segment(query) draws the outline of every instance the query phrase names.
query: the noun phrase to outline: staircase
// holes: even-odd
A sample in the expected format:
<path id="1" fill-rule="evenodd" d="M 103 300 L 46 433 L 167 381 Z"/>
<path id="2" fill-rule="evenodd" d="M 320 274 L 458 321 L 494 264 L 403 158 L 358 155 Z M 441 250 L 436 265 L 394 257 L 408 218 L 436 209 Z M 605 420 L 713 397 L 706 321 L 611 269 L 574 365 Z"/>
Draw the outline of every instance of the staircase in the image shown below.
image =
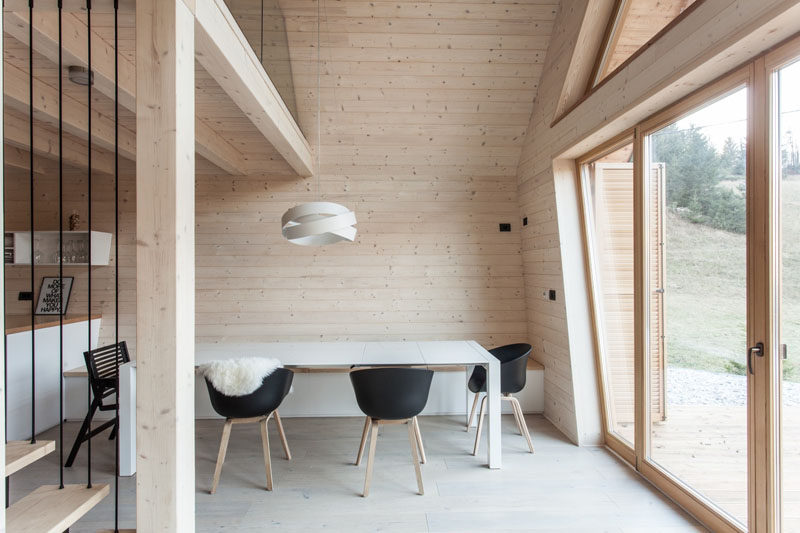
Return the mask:
<path id="1" fill-rule="evenodd" d="M 110 493 L 108 484 L 97 484 L 89 488 L 82 484 L 71 484 L 61 489 L 56 485 L 45 485 L 38 488 L 6 509 L 6 532 L 11 533 L 25 532 L 36 533 L 61 533 L 69 528 Z M 28 441 L 11 441 L 6 444 L 6 476 L 13 474 L 47 455 L 55 450 L 55 442 L 42 440 L 32 444 Z"/>

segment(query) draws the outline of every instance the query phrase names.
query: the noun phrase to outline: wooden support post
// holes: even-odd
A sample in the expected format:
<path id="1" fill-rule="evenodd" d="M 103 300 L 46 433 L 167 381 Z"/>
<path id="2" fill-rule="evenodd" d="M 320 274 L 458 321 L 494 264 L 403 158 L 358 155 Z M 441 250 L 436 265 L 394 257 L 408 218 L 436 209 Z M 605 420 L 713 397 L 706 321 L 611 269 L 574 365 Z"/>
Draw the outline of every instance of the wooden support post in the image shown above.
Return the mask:
<path id="1" fill-rule="evenodd" d="M 4 406 L 6 391 L 5 392 L 4 379 L 0 383 L 0 427 L 5 427 L 6 422 L 5 417 L 5 406 Z M 5 341 L 0 348 L 0 375 L 5 375 Z M 4 205 L 3 193 L 4 189 L 4 172 L 0 172 L 0 205 Z M 6 450 L 5 439 L 0 439 L 0 457 L 6 457 Z M 5 505 L 2 505 L 0 511 L 0 523 L 5 527 L 6 520 L 5 511 Z M 6 502 L 5 483 L 0 483 L 0 501 Z M 5 459 L 0 466 L 0 479 L 6 480 L 5 463 Z M 0 291 L 5 294 L 4 280 L 5 276 L 0 276 Z M 0 143 L 0 160 L 4 160 L 4 143 Z M 0 217 L 0 234 L 4 234 L 4 217 Z M 4 299 L 0 303 L 0 315 L 5 316 Z M 3 39 L 0 39 L 0 57 L 4 57 Z M 3 69 L 0 69 L 0 87 L 3 87 Z M 3 121 L 0 121 L 0 139 L 3 138 Z M 0 27 L 3 27 L 4 15 L 0 10 Z M 3 96 L 0 90 L 0 109 L 3 109 Z"/>
<path id="2" fill-rule="evenodd" d="M 194 403 L 194 198 L 195 160 L 194 15 L 184 0 L 140 0 L 136 4 L 137 218 L 137 529 L 143 531 L 194 532 L 195 518 Z"/>

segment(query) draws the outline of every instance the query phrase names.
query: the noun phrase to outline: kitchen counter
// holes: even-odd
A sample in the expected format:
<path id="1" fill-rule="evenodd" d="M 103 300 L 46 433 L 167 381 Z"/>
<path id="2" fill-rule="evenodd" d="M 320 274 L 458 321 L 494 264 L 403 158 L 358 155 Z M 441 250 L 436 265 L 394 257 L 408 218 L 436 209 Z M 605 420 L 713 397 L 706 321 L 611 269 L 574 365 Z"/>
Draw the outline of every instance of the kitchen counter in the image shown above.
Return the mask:
<path id="1" fill-rule="evenodd" d="M 14 334 L 31 330 L 31 320 L 30 315 L 6 315 L 5 320 L 5 331 L 6 335 Z M 58 315 L 38 315 L 33 318 L 35 323 L 34 330 L 51 327 L 58 327 L 60 323 Z M 89 315 L 85 314 L 79 315 L 64 315 L 62 324 L 66 325 L 85 321 L 89 319 Z M 92 320 L 101 318 L 101 314 L 94 314 L 90 316 Z"/>
<path id="2" fill-rule="evenodd" d="M 18 440 L 29 438 L 31 433 L 31 410 L 35 397 L 36 419 L 36 434 L 59 424 L 60 385 L 62 372 L 84 364 L 83 352 L 97 347 L 101 322 L 101 315 L 76 314 L 64 316 L 63 334 L 59 325 L 59 315 L 36 315 L 32 331 L 30 315 L 8 315 L 4 318 L 6 323 L 7 379 L 7 439 Z M 64 418 L 83 418 L 86 411 L 87 381 L 83 379 L 72 383 L 64 381 Z M 31 352 L 32 336 L 35 337 L 35 360 Z M 63 337 L 63 365 L 59 365 L 62 352 L 60 348 Z M 35 374 L 35 395 L 32 389 L 32 373 Z"/>

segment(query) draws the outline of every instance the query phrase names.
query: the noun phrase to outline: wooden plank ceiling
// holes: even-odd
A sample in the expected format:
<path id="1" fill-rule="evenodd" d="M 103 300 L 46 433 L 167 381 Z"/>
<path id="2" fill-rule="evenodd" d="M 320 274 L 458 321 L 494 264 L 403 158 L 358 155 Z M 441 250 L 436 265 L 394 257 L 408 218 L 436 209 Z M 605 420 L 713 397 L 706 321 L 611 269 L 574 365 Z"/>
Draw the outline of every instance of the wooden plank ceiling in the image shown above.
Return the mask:
<path id="1" fill-rule="evenodd" d="M 557 0 L 436 2 L 362 2 L 355 0 L 323 1 L 322 101 L 325 143 L 339 155 L 380 162 L 421 152 L 430 160 L 442 164 L 478 161 L 490 167 L 516 167 L 557 7 Z M 291 169 L 207 72 L 198 65 L 196 72 L 198 130 L 214 137 L 205 148 L 241 158 L 241 164 L 214 164 L 198 159 L 198 173 L 213 173 L 222 168 L 232 174 L 262 171 L 291 175 Z M 314 0 L 281 1 L 289 37 L 291 59 L 301 127 L 312 144 L 316 144 L 317 74 L 317 6 Z M 25 31 L 10 31 L 6 21 L 5 58 L 17 77 L 25 79 L 28 69 L 28 46 L 21 41 Z M 109 13 L 95 13 L 91 25 L 99 38 L 92 47 L 95 60 L 107 60 L 113 45 L 113 19 Z M 34 73 L 43 91 L 59 87 L 55 53 L 34 54 Z M 132 66 L 134 61 L 135 32 L 133 12 L 120 13 L 119 39 L 122 58 Z M 86 116 L 86 89 L 68 81 L 64 76 L 65 109 L 77 117 Z M 96 112 L 95 127 L 113 119 L 113 103 L 109 91 L 92 90 L 92 107 Z M 135 140 L 135 118 L 130 105 L 123 101 L 119 113 L 123 143 Z M 55 110 L 50 103 L 48 112 L 36 114 L 42 125 L 54 122 Z M 64 14 L 76 28 L 85 27 L 85 14 Z M 8 106 L 23 119 L 27 108 L 20 99 Z M 68 128 L 77 144 L 86 137 L 81 128 Z M 100 133 L 94 138 L 100 148 L 109 147 Z M 331 110 L 343 111 L 333 122 Z M 55 13 L 40 14 L 54 22 Z M 131 159 L 136 155 L 124 150 L 122 156 Z M 197 152 L 206 156 L 200 144 Z"/>
<path id="2" fill-rule="evenodd" d="M 622 7 L 621 20 L 612 37 L 608 58 L 601 74 L 601 79 L 611 73 L 668 24 L 695 2 L 695 0 L 628 0 Z"/>
<path id="3" fill-rule="evenodd" d="M 353 165 L 406 164 L 410 162 L 458 166 L 473 165 L 515 172 L 558 5 L 557 0 L 475 0 L 452 2 L 322 0 L 321 86 L 323 158 L 351 157 Z M 288 36 L 300 122 L 312 144 L 316 144 L 317 72 L 317 2 L 313 0 L 281 0 Z"/>

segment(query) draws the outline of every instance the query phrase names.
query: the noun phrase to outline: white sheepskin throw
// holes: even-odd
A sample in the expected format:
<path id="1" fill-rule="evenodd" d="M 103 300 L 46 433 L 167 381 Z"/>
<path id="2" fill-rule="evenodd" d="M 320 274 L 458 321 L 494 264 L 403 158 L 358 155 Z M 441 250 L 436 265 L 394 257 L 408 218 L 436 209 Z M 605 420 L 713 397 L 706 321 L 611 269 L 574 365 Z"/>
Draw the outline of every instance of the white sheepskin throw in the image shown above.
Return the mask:
<path id="1" fill-rule="evenodd" d="M 263 380 L 277 369 L 282 367 L 281 361 L 275 359 L 250 357 L 243 358 L 212 361 L 198 366 L 198 371 L 209 380 L 216 390 L 227 396 L 243 396 L 253 393 L 262 385 Z"/>

